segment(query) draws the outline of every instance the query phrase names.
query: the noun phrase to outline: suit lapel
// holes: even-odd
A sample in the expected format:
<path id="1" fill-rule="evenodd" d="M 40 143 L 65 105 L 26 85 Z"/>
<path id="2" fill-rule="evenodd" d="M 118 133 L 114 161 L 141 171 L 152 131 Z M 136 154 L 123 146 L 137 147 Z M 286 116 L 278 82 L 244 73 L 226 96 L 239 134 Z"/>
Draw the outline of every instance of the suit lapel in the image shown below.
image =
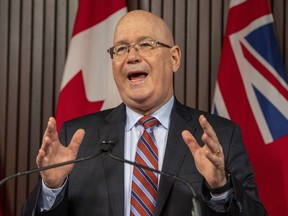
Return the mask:
<path id="1" fill-rule="evenodd" d="M 186 154 L 191 154 L 187 146 L 183 140 L 181 134 L 184 129 L 188 130 L 192 133 L 194 133 L 196 128 L 190 123 L 193 119 L 195 122 L 195 118 L 192 119 L 191 115 L 187 115 L 187 109 L 185 112 L 184 106 L 179 103 L 179 102 L 175 100 L 175 103 L 171 114 L 171 118 L 168 136 L 167 142 L 163 164 L 162 170 L 167 173 L 177 176 L 183 160 Z M 158 194 L 158 198 L 155 215 L 160 215 L 161 212 L 164 206 L 175 180 L 171 178 L 163 176 L 160 181 Z"/>
<path id="2" fill-rule="evenodd" d="M 114 160 L 106 155 L 103 159 L 104 175 L 106 179 L 109 197 L 111 202 L 112 215 L 117 215 L 121 216 L 124 215 L 124 164 L 120 162 Z M 113 154 L 123 158 L 124 156 L 124 133 L 126 121 L 126 117 L 125 106 L 122 104 L 117 108 L 112 111 L 106 119 L 108 123 L 101 129 L 100 134 L 105 134 L 110 135 L 115 134 L 118 136 L 118 140 L 115 146 L 112 151 Z"/>

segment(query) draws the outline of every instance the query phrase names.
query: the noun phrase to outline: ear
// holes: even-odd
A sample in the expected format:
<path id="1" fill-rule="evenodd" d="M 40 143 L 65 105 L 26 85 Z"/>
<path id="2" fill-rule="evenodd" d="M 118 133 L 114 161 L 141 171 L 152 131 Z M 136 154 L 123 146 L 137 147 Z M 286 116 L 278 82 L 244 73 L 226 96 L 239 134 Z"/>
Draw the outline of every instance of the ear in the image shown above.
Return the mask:
<path id="1" fill-rule="evenodd" d="M 172 64 L 173 68 L 173 72 L 177 72 L 178 68 L 179 69 L 181 61 L 181 51 L 179 46 L 176 45 L 172 47 L 170 51 L 171 55 Z"/>

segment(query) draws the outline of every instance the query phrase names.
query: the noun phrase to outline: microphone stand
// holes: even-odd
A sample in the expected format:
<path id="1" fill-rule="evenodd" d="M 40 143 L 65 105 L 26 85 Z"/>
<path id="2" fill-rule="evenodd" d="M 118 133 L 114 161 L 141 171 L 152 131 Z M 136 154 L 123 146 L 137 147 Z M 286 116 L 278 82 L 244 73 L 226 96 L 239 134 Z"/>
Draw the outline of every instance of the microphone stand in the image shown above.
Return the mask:
<path id="1" fill-rule="evenodd" d="M 194 216 L 202 216 L 201 210 L 201 206 L 194 188 L 193 188 L 191 184 L 184 179 L 178 176 L 171 174 L 158 170 L 154 169 L 144 165 L 121 158 L 116 156 L 111 153 L 111 148 L 109 147 L 105 148 L 102 148 L 102 151 L 107 153 L 108 156 L 113 159 L 120 162 L 127 163 L 134 166 L 143 168 L 144 169 L 172 178 L 177 180 L 181 182 L 187 186 L 190 190 L 192 193 L 192 201 L 193 207 L 191 211 L 191 215 Z M 110 147 L 112 145 L 111 140 L 109 143 Z"/>

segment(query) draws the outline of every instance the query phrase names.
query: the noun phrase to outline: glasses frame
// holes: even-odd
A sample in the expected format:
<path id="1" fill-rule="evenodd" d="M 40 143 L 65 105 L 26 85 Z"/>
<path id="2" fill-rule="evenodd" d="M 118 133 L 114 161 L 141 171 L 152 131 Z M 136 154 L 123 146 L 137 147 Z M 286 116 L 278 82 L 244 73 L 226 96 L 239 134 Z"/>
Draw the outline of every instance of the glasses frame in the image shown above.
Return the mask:
<path id="1" fill-rule="evenodd" d="M 124 58 L 123 56 L 123 59 L 119 59 L 119 60 L 123 60 L 126 59 L 129 53 L 131 48 L 134 48 L 139 55 L 141 56 L 138 52 L 138 48 L 136 46 L 140 43 L 146 40 L 140 40 L 142 41 L 140 41 L 135 44 L 126 45 L 127 47 L 127 52 L 123 54 L 124 57 L 126 53 L 126 57 Z M 152 47 L 151 50 L 157 47 L 163 47 L 171 49 L 172 48 L 171 46 L 166 44 L 159 41 L 151 40 L 147 40 L 148 41 L 155 42 L 151 44 L 155 44 L 156 45 Z M 114 50 L 115 46 L 119 46 L 120 45 L 116 45 L 114 46 L 113 46 L 107 49 L 107 51 L 110 55 L 111 59 L 114 59 L 114 54 L 115 54 Z"/>

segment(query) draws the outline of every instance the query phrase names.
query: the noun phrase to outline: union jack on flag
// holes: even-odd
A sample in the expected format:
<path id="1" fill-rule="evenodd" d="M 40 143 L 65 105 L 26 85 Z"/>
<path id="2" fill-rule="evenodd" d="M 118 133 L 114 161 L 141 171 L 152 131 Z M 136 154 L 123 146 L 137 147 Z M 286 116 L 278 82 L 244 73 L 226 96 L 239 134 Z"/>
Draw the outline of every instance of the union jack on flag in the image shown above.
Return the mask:
<path id="1" fill-rule="evenodd" d="M 256 175 L 256 182 L 258 186 L 260 196 L 270 216 L 288 215 L 288 159 L 287 155 L 288 151 L 288 82 L 287 75 L 275 33 L 273 18 L 268 0 L 231 0 L 230 5 L 220 64 L 213 103 L 212 112 L 232 120 L 240 125 L 243 135 L 243 139 Z"/>

